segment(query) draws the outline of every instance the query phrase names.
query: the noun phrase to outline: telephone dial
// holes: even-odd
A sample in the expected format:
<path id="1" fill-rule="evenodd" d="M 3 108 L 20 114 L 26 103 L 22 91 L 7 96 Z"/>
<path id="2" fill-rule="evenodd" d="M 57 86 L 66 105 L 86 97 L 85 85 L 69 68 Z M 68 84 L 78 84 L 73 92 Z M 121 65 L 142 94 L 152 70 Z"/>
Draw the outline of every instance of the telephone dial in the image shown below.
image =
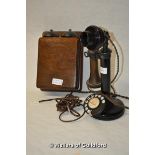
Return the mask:
<path id="1" fill-rule="evenodd" d="M 90 95 L 86 98 L 84 102 L 84 106 L 86 113 L 97 119 L 104 120 L 113 120 L 119 118 L 122 114 L 123 116 L 124 110 L 124 106 L 122 102 L 118 99 L 114 98 L 111 98 L 110 100 L 104 97 L 103 94 L 92 94 Z M 109 103 L 110 105 L 112 101 L 115 105 L 118 105 L 114 108 L 113 106 L 113 108 L 108 105 Z"/>

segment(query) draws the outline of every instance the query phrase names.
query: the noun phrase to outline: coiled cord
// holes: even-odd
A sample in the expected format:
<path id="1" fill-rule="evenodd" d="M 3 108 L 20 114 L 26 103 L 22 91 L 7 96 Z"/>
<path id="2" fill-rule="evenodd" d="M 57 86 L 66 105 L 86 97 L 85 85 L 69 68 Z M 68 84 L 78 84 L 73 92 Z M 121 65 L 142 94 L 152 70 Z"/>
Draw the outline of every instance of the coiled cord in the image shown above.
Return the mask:
<path id="1" fill-rule="evenodd" d="M 57 111 L 61 112 L 59 116 L 59 120 L 63 122 L 72 122 L 77 120 L 84 116 L 85 112 L 86 112 L 85 109 L 84 105 L 80 103 L 84 102 L 78 98 L 80 97 L 76 96 L 74 96 L 72 91 L 69 95 L 68 93 L 65 97 L 59 98 L 55 98 L 46 100 L 42 100 L 38 102 L 42 102 L 54 100 L 57 102 L 56 107 L 57 107 Z M 74 116 L 78 118 L 76 118 L 71 120 L 64 120 L 63 117 L 62 117 L 65 112 L 68 112 Z M 76 112 L 75 108 L 78 107 L 80 106 L 83 108 L 83 112 L 81 115 L 77 110 Z M 86 93 L 85 91 L 84 93 Z"/>

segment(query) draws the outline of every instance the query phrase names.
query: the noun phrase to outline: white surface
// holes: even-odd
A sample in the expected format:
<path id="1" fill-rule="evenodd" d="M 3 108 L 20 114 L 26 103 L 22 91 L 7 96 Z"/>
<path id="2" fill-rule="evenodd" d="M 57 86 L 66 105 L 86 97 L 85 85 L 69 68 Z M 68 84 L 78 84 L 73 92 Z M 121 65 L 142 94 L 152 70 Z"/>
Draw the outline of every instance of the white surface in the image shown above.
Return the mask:
<path id="1" fill-rule="evenodd" d="M 63 96 L 67 93 L 45 93 L 38 91 L 34 91 L 30 92 L 27 92 L 28 97 L 27 102 L 27 155 L 59 155 L 63 154 L 72 155 L 95 155 L 93 154 L 102 155 L 104 154 L 109 155 L 128 155 L 128 113 L 127 109 L 125 113 L 121 118 L 114 121 L 102 121 L 96 120 L 92 118 L 88 115 L 84 115 L 84 117 L 79 120 L 75 122 L 69 123 L 64 123 L 58 120 L 59 112 L 56 111 L 56 102 L 54 101 L 39 103 L 38 104 L 38 100 L 51 98 L 51 94 L 54 97 L 59 96 Z M 107 144 L 107 148 L 92 148 L 88 149 L 84 148 L 71 148 L 61 149 L 55 148 L 51 149 L 50 146 L 51 143 L 58 144 L 65 144 L 91 143 L 91 142 L 95 143 Z M 88 94 L 75 94 L 76 95 L 81 95 L 83 100 Z M 123 102 L 127 105 L 127 102 Z"/>
<path id="2" fill-rule="evenodd" d="M 55 97 L 63 96 L 67 93 L 42 92 L 36 88 L 37 58 L 38 54 L 38 39 L 41 35 L 43 31 L 51 29 L 56 30 L 68 30 L 70 27 L 73 30 L 79 30 L 83 31 L 88 25 L 94 25 L 103 26 L 113 33 L 123 49 L 124 59 L 124 68 L 123 73 L 120 79 L 115 85 L 118 92 L 124 95 L 128 95 L 128 23 L 128 0 L 88 0 L 77 0 L 79 1 L 71 0 L 27 0 L 27 155 L 59 155 L 63 154 L 72 155 L 95 155 L 93 154 L 102 155 L 104 154 L 109 155 L 128 155 L 128 111 L 126 111 L 124 116 L 117 120 L 108 122 L 96 120 L 86 115 L 81 119 L 72 123 L 63 123 L 58 120 L 59 112 L 56 111 L 56 104 L 53 100 L 52 102 L 38 103 L 38 100 Z M 107 143 L 108 147 L 105 149 L 50 149 L 49 145 L 52 143 L 80 143 L 78 142 L 92 143 L 90 142 Z M 84 66 L 83 89 L 86 90 L 86 85 L 85 83 L 89 76 L 89 59 L 84 58 Z M 81 94 L 83 100 L 88 94 Z M 127 105 L 127 101 L 123 102 Z M 111 70 L 114 70 L 113 66 Z"/>

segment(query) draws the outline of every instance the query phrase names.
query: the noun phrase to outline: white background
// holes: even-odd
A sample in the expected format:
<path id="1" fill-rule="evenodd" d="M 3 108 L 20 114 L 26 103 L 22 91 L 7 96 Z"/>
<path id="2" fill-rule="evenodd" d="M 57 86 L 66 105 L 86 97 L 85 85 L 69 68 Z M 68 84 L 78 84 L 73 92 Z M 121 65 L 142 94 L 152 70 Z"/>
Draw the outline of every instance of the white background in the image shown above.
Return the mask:
<path id="1" fill-rule="evenodd" d="M 1 140 L 1 145 L 0 154 L 13 154 L 18 155 L 25 154 L 25 146 L 26 140 L 25 129 L 25 105 L 26 103 L 25 98 L 26 92 L 25 58 L 26 49 L 25 32 L 25 1 L 15 1 L 3 1 L 0 6 L 1 14 L 0 12 L 1 26 L 1 57 L 0 66 L 1 74 L 0 78 L 1 92 L 1 105 L 0 112 L 1 130 L 0 134 Z M 153 86 L 154 76 L 153 72 L 154 60 L 154 22 L 154 1 L 136 1 L 132 0 L 130 3 L 130 154 L 134 155 L 141 154 L 154 154 L 154 128 L 153 124 L 154 120 L 154 102 L 153 95 L 154 97 Z M 147 58 L 146 54 L 150 54 Z"/>

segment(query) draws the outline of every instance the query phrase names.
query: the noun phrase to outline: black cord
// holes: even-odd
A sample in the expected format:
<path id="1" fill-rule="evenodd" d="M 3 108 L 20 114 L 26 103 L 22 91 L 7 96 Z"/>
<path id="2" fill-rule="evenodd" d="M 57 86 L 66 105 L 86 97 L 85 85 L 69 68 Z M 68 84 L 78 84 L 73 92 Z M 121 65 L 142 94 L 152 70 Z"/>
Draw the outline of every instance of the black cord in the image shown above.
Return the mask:
<path id="1" fill-rule="evenodd" d="M 129 97 L 128 96 L 124 96 L 119 94 L 113 93 L 109 93 L 115 97 L 119 97 L 129 100 Z"/>
<path id="2" fill-rule="evenodd" d="M 111 85 L 111 87 L 113 91 L 114 94 L 116 94 L 116 92 L 115 88 Z"/>
<path id="3" fill-rule="evenodd" d="M 119 73 L 119 55 L 116 47 L 114 43 L 110 38 L 109 36 L 108 38 L 109 40 L 113 46 L 115 50 L 117 59 L 117 70 L 115 75 L 112 81 L 111 80 L 111 84 L 113 83 L 116 79 Z M 125 99 L 129 99 L 129 97 L 118 94 L 116 94 L 116 92 L 113 86 L 111 85 L 112 90 L 113 90 L 114 94 L 112 94 L 116 97 L 120 97 Z M 129 107 L 125 106 L 126 109 L 129 109 Z"/>
<path id="4" fill-rule="evenodd" d="M 129 107 L 127 106 L 124 107 L 128 110 L 129 110 Z"/>
<path id="5" fill-rule="evenodd" d="M 117 59 L 117 70 L 115 75 L 112 81 L 111 80 L 111 84 L 115 81 L 119 73 L 119 55 L 116 47 L 112 40 L 109 38 L 109 40 L 113 46 L 115 50 Z"/>
<path id="6" fill-rule="evenodd" d="M 93 91 L 77 91 L 77 93 L 91 93 Z"/>
<path id="7" fill-rule="evenodd" d="M 58 100 L 54 100 L 57 102 L 56 107 L 57 107 L 57 111 L 60 111 L 61 112 L 59 116 L 60 121 L 65 122 L 72 122 L 77 120 L 84 116 L 84 115 L 86 112 L 85 108 L 83 104 L 81 104 L 82 100 L 80 100 L 78 96 L 74 96 L 72 91 L 71 93 L 66 95 L 65 97 L 57 99 Z M 71 120 L 66 120 L 62 118 L 62 115 L 67 112 L 67 111 L 74 116 L 78 118 L 76 118 Z M 83 107 L 83 113 L 81 114 L 77 112 L 77 111 L 73 108 L 78 107 L 81 106 Z"/>
<path id="8" fill-rule="evenodd" d="M 79 106 L 82 106 L 84 111 L 83 112 L 81 115 L 78 115 L 80 116 L 75 119 L 71 120 L 66 120 L 62 119 L 62 115 L 66 112 L 68 111 L 65 111 L 61 113 L 60 112 L 59 119 L 60 121 L 65 122 L 71 122 L 76 121 L 84 116 L 86 112 L 85 108 L 83 104 L 79 104 Z"/>

